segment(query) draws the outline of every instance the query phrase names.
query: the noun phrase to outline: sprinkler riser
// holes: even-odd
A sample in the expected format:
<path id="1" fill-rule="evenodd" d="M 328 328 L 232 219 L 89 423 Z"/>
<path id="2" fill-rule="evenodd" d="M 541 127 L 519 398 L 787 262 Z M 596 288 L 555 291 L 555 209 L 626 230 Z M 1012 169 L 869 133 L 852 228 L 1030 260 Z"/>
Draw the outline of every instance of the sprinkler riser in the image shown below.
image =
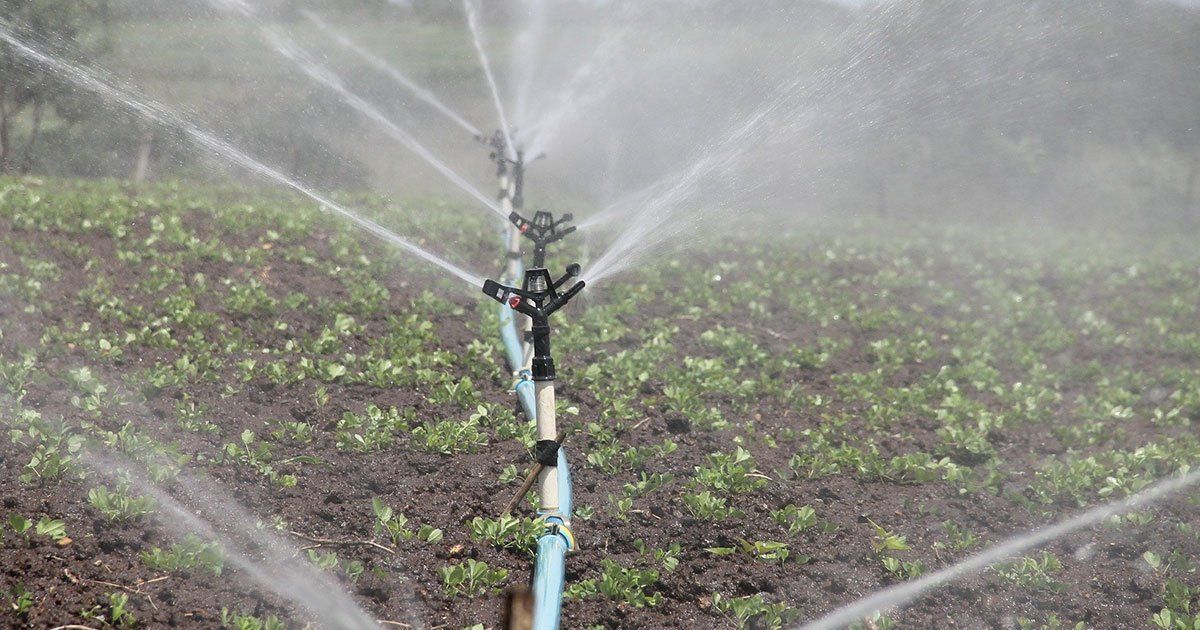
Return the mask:
<path id="1" fill-rule="evenodd" d="M 536 318 L 531 318 L 531 332 L 533 351 L 530 368 L 534 382 L 552 382 L 555 378 L 555 367 L 551 352 L 550 330 L 548 319 Z"/>
<path id="2" fill-rule="evenodd" d="M 512 192 L 513 203 L 516 209 L 523 209 L 523 199 L 524 177 L 525 166 L 524 165 L 524 154 L 523 150 L 517 150 L 517 159 L 512 165 L 512 175 L 513 183 Z"/>
<path id="3" fill-rule="evenodd" d="M 555 400 L 555 393 L 553 381 L 536 381 L 535 390 L 537 425 L 538 441 L 554 441 L 557 436 Z M 557 512 L 559 507 L 558 465 L 544 467 L 539 476 L 539 495 L 540 511 L 544 513 Z"/>
<path id="4" fill-rule="evenodd" d="M 507 174 L 503 172 L 498 174 L 499 186 L 498 200 L 500 201 L 502 210 L 508 213 L 512 213 L 512 206 L 510 196 L 510 190 L 511 188 Z"/>

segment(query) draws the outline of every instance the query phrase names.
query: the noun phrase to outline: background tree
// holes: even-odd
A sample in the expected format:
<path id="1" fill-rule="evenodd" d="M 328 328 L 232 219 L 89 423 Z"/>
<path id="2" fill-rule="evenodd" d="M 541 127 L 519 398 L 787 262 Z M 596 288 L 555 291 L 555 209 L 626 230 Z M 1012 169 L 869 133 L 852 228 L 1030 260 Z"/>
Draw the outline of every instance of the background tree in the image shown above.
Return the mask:
<path id="1" fill-rule="evenodd" d="M 7 44 L 0 43 L 0 172 L 8 172 L 18 168 L 27 172 L 33 164 L 33 156 L 46 115 L 51 112 L 65 114 L 78 109 L 78 97 L 67 83 L 20 55 L 14 53 Z M 109 2 L 102 0 L 0 0 L 0 14 L 6 21 L 5 27 L 21 38 L 34 42 L 60 57 L 74 61 L 82 61 L 87 57 L 79 40 L 80 31 L 96 23 L 107 24 Z M 15 127 L 23 118 L 28 127 L 20 147 L 15 139 Z"/>

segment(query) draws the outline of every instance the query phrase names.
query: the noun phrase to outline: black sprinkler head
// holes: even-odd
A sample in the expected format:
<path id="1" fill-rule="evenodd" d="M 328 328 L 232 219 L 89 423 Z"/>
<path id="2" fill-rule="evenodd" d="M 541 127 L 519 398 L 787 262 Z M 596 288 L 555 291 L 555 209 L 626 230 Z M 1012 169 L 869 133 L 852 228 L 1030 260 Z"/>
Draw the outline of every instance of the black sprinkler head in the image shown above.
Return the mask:
<path id="1" fill-rule="evenodd" d="M 577 226 L 566 226 L 574 217 L 570 214 L 564 214 L 557 222 L 549 211 L 540 211 L 536 212 L 532 221 L 526 219 L 514 211 L 510 214 L 509 219 L 523 235 L 533 241 L 534 247 L 533 267 L 545 267 L 545 250 L 547 245 L 560 240 L 576 230 Z"/>
<path id="2" fill-rule="evenodd" d="M 493 299 L 531 318 L 534 355 L 532 365 L 532 376 L 535 381 L 553 381 L 555 376 L 555 369 L 550 350 L 550 337 L 549 316 L 564 306 L 585 287 L 585 281 L 577 281 L 566 292 L 558 293 L 561 287 L 580 273 L 580 265 L 573 264 L 568 266 L 565 274 L 558 281 L 553 281 L 549 271 L 544 268 L 531 268 L 526 270 L 521 289 L 505 286 L 491 280 L 485 280 L 482 289 L 484 293 Z"/>

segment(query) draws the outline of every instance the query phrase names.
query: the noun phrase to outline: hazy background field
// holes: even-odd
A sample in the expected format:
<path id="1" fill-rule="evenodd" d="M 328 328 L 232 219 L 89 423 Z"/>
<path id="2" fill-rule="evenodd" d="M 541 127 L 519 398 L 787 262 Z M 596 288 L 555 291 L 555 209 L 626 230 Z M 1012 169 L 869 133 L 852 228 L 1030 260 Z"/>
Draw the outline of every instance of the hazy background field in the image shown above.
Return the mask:
<path id="1" fill-rule="evenodd" d="M 581 111 L 568 117 L 529 176 L 532 200 L 584 210 L 596 209 L 705 155 L 785 81 L 799 82 L 771 115 L 776 133 L 748 148 L 713 191 L 689 202 L 739 212 L 770 207 L 791 215 L 1049 219 L 1079 225 L 1111 220 L 1154 228 L 1195 226 L 1200 213 L 1200 12 L 1181 3 L 1128 0 L 972 2 L 912 1 L 867 5 L 810 1 L 625 3 L 582 0 L 547 4 L 544 43 L 523 59 L 514 54 L 539 2 L 484 2 L 484 30 L 506 104 L 512 109 L 523 64 L 533 69 L 529 113 L 554 100 L 575 69 L 595 58 L 598 68 L 584 85 Z M 5 2 L 4 16 L 15 24 L 50 24 L 59 35 L 76 35 L 77 47 L 44 32 L 41 39 L 192 116 L 280 168 L 324 189 L 376 189 L 399 198 L 433 194 L 470 204 L 426 166 L 275 54 L 251 24 L 196 1 L 111 0 L 97 3 Z M 257 7 L 487 194 L 494 189 L 484 151 L 462 132 L 325 36 L 300 15 L 308 8 L 430 89 L 484 131 L 498 126 L 460 5 L 453 2 L 324 1 L 263 1 Z M 150 128 L 114 107 L 56 84 L 46 89 L 43 107 L 8 90 L 5 170 L 66 176 L 131 177 L 141 148 L 151 147 L 148 178 L 245 176 L 216 168 L 168 129 Z M 595 52 L 620 32 L 607 57 Z"/>

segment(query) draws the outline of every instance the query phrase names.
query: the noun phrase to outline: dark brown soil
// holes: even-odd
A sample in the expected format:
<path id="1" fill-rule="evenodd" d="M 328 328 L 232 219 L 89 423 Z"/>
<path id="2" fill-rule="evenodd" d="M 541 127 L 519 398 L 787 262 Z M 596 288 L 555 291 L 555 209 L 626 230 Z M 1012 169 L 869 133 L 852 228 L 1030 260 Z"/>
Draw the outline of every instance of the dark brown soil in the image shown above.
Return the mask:
<path id="1" fill-rule="evenodd" d="M 873 434 L 881 457 L 938 451 L 938 418 L 906 409 L 883 432 L 873 423 L 870 403 L 841 398 L 837 376 L 868 372 L 879 365 L 870 342 L 905 336 L 918 318 L 930 354 L 888 372 L 882 386 L 894 391 L 917 384 L 957 361 L 947 335 L 953 319 L 1013 324 L 977 283 L 936 251 L 913 246 L 934 261 L 922 273 L 952 288 L 976 311 L 964 316 L 933 299 L 927 287 L 901 287 L 882 297 L 873 283 L 884 256 L 830 265 L 814 273 L 864 309 L 895 306 L 907 319 L 870 326 L 844 318 L 823 325 L 778 296 L 763 298 L 769 322 L 743 317 L 730 307 L 703 318 L 676 302 L 644 298 L 619 321 L 635 332 L 661 324 L 673 328 L 671 361 L 715 355 L 700 336 L 720 325 L 745 333 L 772 356 L 819 345 L 827 336 L 846 342 L 823 366 L 791 368 L 772 376 L 826 402 L 821 408 L 782 397 L 764 397 L 745 406 L 732 393 L 714 392 L 708 399 L 734 426 L 716 431 L 701 430 L 664 403 L 666 366 L 648 365 L 635 422 L 624 422 L 618 437 L 626 448 L 676 441 L 678 451 L 613 475 L 584 463 L 597 444 L 582 428 L 605 417 L 605 407 L 580 376 L 588 364 L 630 347 L 630 336 L 577 349 L 558 345 L 559 397 L 580 409 L 567 420 L 576 503 L 595 512 L 574 525 L 581 549 L 569 558 L 567 584 L 598 578 L 605 559 L 661 572 L 647 592 L 662 595 L 658 606 L 639 608 L 601 595 L 564 604 L 565 627 L 725 627 L 737 624 L 712 606 L 713 593 L 788 603 L 804 621 L 900 580 L 886 573 L 872 547 L 873 521 L 905 536 L 911 550 L 899 555 L 934 571 L 1006 537 L 1044 524 L 1076 509 L 1069 501 L 1028 506 L 1019 499 L 1037 468 L 1066 450 L 1053 428 L 1078 421 L 1074 400 L 1096 388 L 1084 365 L 1156 375 L 1167 365 L 1198 373 L 1200 356 L 1136 344 L 1124 348 L 1081 334 L 1055 360 L 1067 366 L 1049 424 L 1008 426 L 991 434 L 995 468 L 1004 479 L 989 491 L 844 473 L 804 478 L 788 464 L 828 418 L 842 418 L 846 434 Z M 475 453 L 435 454 L 416 449 L 412 433 L 399 433 L 390 448 L 362 453 L 337 449 L 333 430 L 345 412 L 361 412 L 368 403 L 410 411 L 418 421 L 464 420 L 472 411 L 452 402 L 436 402 L 432 386 L 385 387 L 308 379 L 280 386 L 259 372 L 243 383 L 236 363 L 260 355 L 241 349 L 228 353 L 208 377 L 157 390 L 144 389 L 145 370 L 185 355 L 183 348 L 135 344 L 114 360 L 58 336 L 90 322 L 90 336 L 128 330 L 78 297 L 104 275 L 129 308 L 157 309 L 159 301 L 203 275 L 209 288 L 229 279 L 255 278 L 278 300 L 299 292 L 312 304 L 347 304 L 352 296 L 345 277 L 321 270 L 357 260 L 338 247 L 362 240 L 324 225 L 301 240 L 264 246 L 264 225 L 234 231 L 210 219 L 211 206 L 177 212 L 199 240 L 218 239 L 232 251 L 259 250 L 260 258 L 238 261 L 198 257 L 123 262 L 117 254 L 150 237 L 153 207 L 138 215 L 128 236 L 26 229 L 14 223 L 11 210 L 0 214 L 0 260 L 11 274 L 27 276 L 29 259 L 50 260 L 59 266 L 34 297 L 6 288 L 0 303 L 3 360 L 12 364 L 29 350 L 37 355 L 37 376 L 8 407 L 116 431 L 126 424 L 192 457 L 181 477 L 163 488 L 237 542 L 255 535 L 232 529 L 225 505 L 187 491 L 190 483 L 215 490 L 264 523 L 278 517 L 287 523 L 280 535 L 298 550 L 324 539 L 344 564 L 357 559 L 367 568 L 356 581 L 339 569 L 331 574 L 373 618 L 425 627 L 498 626 L 502 596 L 448 597 L 438 569 L 471 558 L 509 571 L 508 585 L 526 583 L 533 563 L 527 553 L 497 549 L 468 535 L 471 518 L 497 515 L 516 487 L 498 478 L 512 464 L 523 474 L 529 454 L 516 439 L 495 439 Z M 222 609 L 261 616 L 278 615 L 298 628 L 313 616 L 231 563 L 220 576 L 198 568 L 165 573 L 148 569 L 139 554 L 177 542 L 183 533 L 161 514 L 126 522 L 112 522 L 87 502 L 88 490 L 111 479 L 83 459 L 65 480 L 18 481 L 32 455 L 28 443 L 0 440 L 4 514 L 64 519 L 70 544 L 5 531 L 0 554 L 5 595 L 4 626 L 42 628 L 74 623 L 103 627 L 80 611 L 109 612 L 108 593 L 125 593 L 140 627 L 219 627 Z M 957 582 L 890 616 L 905 628 L 1015 628 L 1020 617 L 1043 623 L 1050 615 L 1096 628 L 1146 627 L 1162 604 L 1162 581 L 1141 558 L 1146 550 L 1196 557 L 1200 542 L 1178 528 L 1200 517 L 1193 500 L 1177 499 L 1155 508 L 1150 524 L 1084 530 L 1046 547 L 1063 562 L 1060 591 L 1016 586 L 987 573 Z M 363 354 L 395 325 L 388 318 L 413 313 L 432 323 L 435 341 L 418 351 L 448 353 L 446 369 L 471 376 L 482 400 L 516 409 L 498 346 L 481 367 L 466 348 L 491 330 L 475 292 L 448 284 L 367 242 L 364 253 L 390 260 L 365 272 L 389 292 L 382 309 L 353 314 L 360 329 L 345 337 L 336 353 Z M 197 293 L 196 309 L 216 315 L 204 333 L 209 341 L 238 337 L 246 348 L 280 349 L 290 340 L 310 340 L 331 324 L 339 307 L 283 309 L 263 320 L 227 310 L 221 288 Z M 755 469 L 770 480 L 762 490 L 730 498 L 746 515 L 715 524 L 694 519 L 680 499 L 710 453 L 732 451 L 735 438 L 755 456 Z M 691 279 L 721 271 L 723 287 L 761 279 L 752 266 L 762 253 L 733 249 L 679 259 L 697 274 L 640 278 L 604 287 L 567 311 L 605 308 L 630 294 L 682 295 Z M 305 422 L 315 429 L 312 443 L 270 438 L 273 462 L 300 480 L 295 488 L 279 488 L 253 468 L 220 460 L 221 450 L 248 429 L 268 440 L 274 420 Z M 1068 322 L 1084 307 L 1094 307 L 1117 325 L 1137 329 L 1145 318 L 1123 316 L 1104 291 L 1088 292 L 1049 270 L 1041 288 Z M 394 547 L 373 531 L 372 499 L 378 497 L 411 520 L 443 529 L 445 539 L 434 544 L 411 540 Z M 94 416 L 79 407 L 68 374 L 84 365 L 127 402 Z M 1163 428 L 1140 413 L 1091 450 L 1128 449 L 1190 431 Z M 782 564 L 708 553 L 705 548 L 737 546 L 739 539 L 787 541 L 794 558 Z M 641 473 L 670 473 L 674 480 L 619 514 L 612 502 Z M 769 514 L 788 504 L 812 506 L 824 524 L 791 537 Z M 179 429 L 177 405 L 193 401 L 219 429 L 199 434 Z M 964 551 L 938 547 L 947 520 L 975 533 L 982 542 Z M 151 278 L 150 265 L 174 266 L 181 280 L 156 294 L 134 288 Z M 655 550 L 680 545 L 679 568 L 669 572 L 635 549 L 639 539 Z M 464 244 L 476 269 L 500 268 L 487 242 Z M 1178 287 L 1141 287 L 1140 304 L 1169 301 Z M 995 364 L 1005 382 L 1021 381 L 1023 370 L 1004 354 Z M 34 596 L 30 608 L 20 614 L 8 605 L 18 584 Z M 297 261 L 279 252 L 302 244 L 319 262 Z M 429 286 L 447 299 L 433 308 L 422 296 Z M 956 463 L 983 471 L 982 462 L 956 456 Z M 279 463 L 301 456 L 316 457 L 320 464 Z M 976 398 L 997 409 L 1000 400 L 982 393 Z M 146 250 L 169 254 L 181 248 L 158 245 Z M 794 250 L 802 246 L 784 239 L 776 247 Z M 756 372 L 753 365 L 739 369 L 740 379 Z M 360 543 L 377 541 L 392 552 Z"/>

